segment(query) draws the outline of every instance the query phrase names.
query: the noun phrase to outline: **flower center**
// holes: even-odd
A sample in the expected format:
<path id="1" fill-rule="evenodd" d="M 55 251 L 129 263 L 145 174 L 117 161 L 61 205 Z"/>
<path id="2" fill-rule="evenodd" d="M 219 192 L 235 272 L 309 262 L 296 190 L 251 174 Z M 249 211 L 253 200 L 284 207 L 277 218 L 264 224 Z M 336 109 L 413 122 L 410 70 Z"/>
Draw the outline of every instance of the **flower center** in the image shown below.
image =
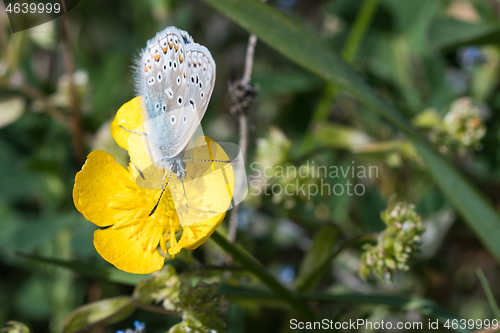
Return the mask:
<path id="1" fill-rule="evenodd" d="M 180 226 L 170 192 L 166 190 L 162 197 L 155 213 L 149 216 L 150 211 L 155 205 L 159 197 L 161 191 L 141 188 L 127 178 L 126 188 L 127 190 L 116 196 L 112 206 L 117 212 L 114 217 L 115 223 L 112 228 L 117 229 L 126 227 L 130 230 L 128 234 L 128 238 L 133 238 L 141 243 L 144 250 L 155 251 L 159 243 L 163 252 L 166 253 L 166 243 L 170 240 L 170 246 L 175 246 L 177 242 L 175 235 L 176 232 L 182 230 Z"/>

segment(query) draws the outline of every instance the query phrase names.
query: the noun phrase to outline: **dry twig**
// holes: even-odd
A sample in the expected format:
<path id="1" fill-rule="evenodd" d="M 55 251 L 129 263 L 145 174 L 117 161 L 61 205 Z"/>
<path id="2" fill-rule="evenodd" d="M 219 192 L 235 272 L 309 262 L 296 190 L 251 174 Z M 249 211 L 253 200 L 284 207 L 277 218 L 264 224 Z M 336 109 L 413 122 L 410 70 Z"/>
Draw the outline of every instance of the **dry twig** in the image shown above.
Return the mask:
<path id="1" fill-rule="evenodd" d="M 239 140 L 239 144 L 241 151 L 241 155 L 244 161 L 246 158 L 248 143 L 248 126 L 247 111 L 254 102 L 257 91 L 257 89 L 250 84 L 252 71 L 255 47 L 257 40 L 256 35 L 252 34 L 249 38 L 246 55 L 245 62 L 244 74 L 242 79 L 228 84 L 228 90 L 231 100 L 232 105 L 230 109 L 231 113 L 238 117 L 240 135 Z M 231 212 L 229 227 L 228 239 L 231 243 L 235 242 L 236 237 L 239 206 L 235 206 Z M 228 265 L 232 263 L 232 256 L 227 253 L 225 261 Z"/>

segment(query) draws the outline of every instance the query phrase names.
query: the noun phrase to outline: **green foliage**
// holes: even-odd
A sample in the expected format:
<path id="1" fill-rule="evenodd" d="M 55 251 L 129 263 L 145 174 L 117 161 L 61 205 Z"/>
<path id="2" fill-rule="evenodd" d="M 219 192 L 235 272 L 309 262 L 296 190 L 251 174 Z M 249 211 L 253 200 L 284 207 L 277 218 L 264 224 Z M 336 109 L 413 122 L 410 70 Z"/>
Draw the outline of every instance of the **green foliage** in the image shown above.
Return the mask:
<path id="1" fill-rule="evenodd" d="M 7 321 L 7 326 L 3 328 L 2 329 L 1 331 L 5 333 L 30 333 L 30 331 L 28 327 L 22 323 L 21 322 L 13 321 L 9 321 L 8 323 Z"/>
<path id="2" fill-rule="evenodd" d="M 425 162 L 431 175 L 452 204 L 461 214 L 495 256 L 500 259 L 500 247 L 497 240 L 500 236 L 500 217 L 489 201 L 484 199 L 477 191 L 450 162 L 443 158 L 424 138 L 421 133 L 415 130 L 401 113 L 381 99 L 369 85 L 335 53 L 330 50 L 298 24 L 267 5 L 254 0 L 224 1 L 206 0 L 213 6 L 247 30 L 255 34 L 269 45 L 293 61 L 328 81 L 349 92 L 368 108 L 376 112 L 391 122 L 403 132 L 408 135 Z"/>
<path id="3" fill-rule="evenodd" d="M 218 284 L 207 284 L 199 281 L 195 286 L 191 286 L 189 281 L 183 281 L 180 286 L 180 290 L 178 295 L 179 301 L 176 307 L 183 312 L 183 321 L 170 328 L 169 333 L 177 333 L 189 331 L 196 331 L 209 333 L 214 331 L 219 332 L 225 332 L 225 322 L 222 317 L 223 313 L 222 300 L 216 295 Z"/>
<path id="4" fill-rule="evenodd" d="M 481 146 L 480 142 L 485 135 L 486 129 L 481 118 L 480 112 L 478 107 L 472 104 L 470 98 L 464 97 L 453 102 L 445 116 L 441 119 L 436 110 L 425 110 L 414 119 L 414 125 L 427 130 L 429 138 L 439 149 L 443 153 L 449 153 L 453 152 L 464 155 L 470 150 L 479 149 Z"/>
<path id="5" fill-rule="evenodd" d="M 376 245 L 370 245 L 368 244 L 364 246 L 365 251 L 361 257 L 362 263 L 360 267 L 360 274 L 363 278 L 367 278 L 372 271 L 377 278 L 383 281 L 390 282 L 397 271 L 401 271 L 405 272 L 409 271 L 408 263 L 413 257 L 417 251 L 421 235 L 424 231 L 421 218 L 415 211 L 415 206 L 410 203 L 390 201 L 386 210 L 381 213 L 381 219 L 386 224 L 386 228 L 378 237 L 378 241 Z"/>
<path id="6" fill-rule="evenodd" d="M 461 46 L 466 45 L 497 44 L 496 43 L 500 42 L 499 35 L 500 28 L 498 25 L 484 24 L 483 23 L 477 24 L 468 23 L 454 19 L 438 19 L 433 22 L 429 35 L 431 39 L 431 42 L 435 48 L 444 49 L 455 49 Z"/>
<path id="7" fill-rule="evenodd" d="M 318 231 L 314 239 L 313 244 L 310 249 L 304 257 L 299 268 L 298 275 L 295 281 L 297 291 L 311 291 L 318 282 L 319 280 L 324 274 L 325 267 L 321 267 L 321 263 L 326 259 L 329 254 L 333 249 L 337 242 L 339 232 L 338 229 L 327 224 Z M 318 269 L 323 269 L 318 273 Z"/>
<path id="8" fill-rule="evenodd" d="M 152 279 L 140 282 L 136 287 L 134 293 L 134 297 L 139 301 L 143 303 L 150 303 L 154 302 L 157 303 L 161 302 L 163 307 L 168 310 L 176 310 L 176 307 L 179 302 L 179 295 L 181 280 L 177 275 L 174 267 L 168 265 L 161 270 L 152 274 Z"/>
<path id="9" fill-rule="evenodd" d="M 65 319 L 63 331 L 65 333 L 72 333 L 84 328 L 91 329 L 97 326 L 107 325 L 121 321 L 130 316 L 134 312 L 135 308 L 134 304 L 129 297 L 123 296 L 121 297 L 107 299 L 91 303 L 76 309 Z"/>

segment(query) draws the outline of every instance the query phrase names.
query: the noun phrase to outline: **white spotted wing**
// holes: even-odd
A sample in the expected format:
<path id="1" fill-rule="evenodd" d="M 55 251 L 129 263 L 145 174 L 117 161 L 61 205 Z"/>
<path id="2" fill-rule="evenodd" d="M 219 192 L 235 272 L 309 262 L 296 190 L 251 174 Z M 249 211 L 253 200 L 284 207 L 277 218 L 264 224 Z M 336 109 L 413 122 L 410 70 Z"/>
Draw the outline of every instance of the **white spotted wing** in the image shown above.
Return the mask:
<path id="1" fill-rule="evenodd" d="M 187 32 L 178 29 L 174 27 L 168 27 L 146 43 L 146 48 L 142 50 L 138 63 L 136 85 L 138 94 L 143 97 L 145 108 L 144 112 L 147 141 L 156 161 L 172 159 L 181 153 L 185 149 L 199 125 L 207 108 L 215 84 L 215 63 L 207 48 L 194 42 Z"/>

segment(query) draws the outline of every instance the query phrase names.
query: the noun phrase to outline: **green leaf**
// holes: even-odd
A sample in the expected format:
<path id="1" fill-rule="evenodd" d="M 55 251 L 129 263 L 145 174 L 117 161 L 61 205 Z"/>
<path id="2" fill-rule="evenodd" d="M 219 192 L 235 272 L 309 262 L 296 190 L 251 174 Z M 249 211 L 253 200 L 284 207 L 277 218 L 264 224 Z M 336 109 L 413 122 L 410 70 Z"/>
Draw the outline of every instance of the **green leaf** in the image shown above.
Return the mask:
<path id="1" fill-rule="evenodd" d="M 30 333 L 30 331 L 28 327 L 22 323 L 21 322 L 13 321 L 8 321 L 6 324 L 7 326 L 1 329 L 1 332 L 8 333 Z"/>
<path id="2" fill-rule="evenodd" d="M 19 253 L 17 254 L 34 261 L 50 264 L 66 268 L 84 275 L 99 278 L 118 283 L 134 286 L 142 281 L 150 278 L 150 276 L 146 274 L 133 274 L 124 272 L 112 267 L 101 267 L 75 261 L 68 261 L 56 259 L 45 258 L 33 255 Z"/>
<path id="3" fill-rule="evenodd" d="M 204 0 L 250 32 L 256 34 L 261 40 L 293 61 L 338 87 L 349 92 L 368 108 L 384 117 L 395 125 L 411 139 L 427 166 L 429 172 L 448 199 L 458 211 L 488 249 L 500 260 L 500 217 L 489 201 L 482 195 L 429 143 L 421 133 L 416 130 L 402 114 L 379 97 L 375 91 L 348 65 L 340 57 L 327 46 L 296 23 L 268 5 L 255 0 Z"/>
<path id="4" fill-rule="evenodd" d="M 480 24 L 473 24 L 448 18 L 446 19 L 436 19 L 431 26 L 429 33 L 430 42 L 435 49 L 446 49 L 448 50 L 455 49 L 461 46 L 470 45 L 495 44 L 500 42 L 500 26 L 496 25 Z"/>
<path id="5" fill-rule="evenodd" d="M 333 249 L 337 241 L 339 232 L 337 228 L 331 225 L 325 225 L 317 232 L 312 246 L 305 256 L 300 265 L 296 282 L 296 287 L 297 291 L 311 291 L 326 271 L 325 268 L 318 272 L 317 271 L 320 267 L 323 260 L 325 260 Z"/>
<path id="6" fill-rule="evenodd" d="M 107 325 L 118 322 L 125 319 L 133 313 L 135 309 L 135 305 L 128 295 L 114 298 L 107 299 L 88 304 L 77 309 L 70 313 L 64 322 L 63 333 L 83 332 L 99 326 Z"/>
<path id="7" fill-rule="evenodd" d="M 26 103 L 24 99 L 20 97 L 14 97 L 0 101 L 0 128 L 7 126 L 14 122 L 21 117 L 25 109 Z"/>
<path id="8" fill-rule="evenodd" d="M 175 305 L 179 300 L 178 296 L 181 280 L 177 274 L 175 268 L 169 265 L 165 265 L 161 270 L 153 273 L 151 279 L 142 281 L 135 286 L 134 295 L 134 299 L 138 300 L 139 302 L 148 304 L 150 303 L 162 301 L 162 305 L 165 309 L 175 311 Z"/>

